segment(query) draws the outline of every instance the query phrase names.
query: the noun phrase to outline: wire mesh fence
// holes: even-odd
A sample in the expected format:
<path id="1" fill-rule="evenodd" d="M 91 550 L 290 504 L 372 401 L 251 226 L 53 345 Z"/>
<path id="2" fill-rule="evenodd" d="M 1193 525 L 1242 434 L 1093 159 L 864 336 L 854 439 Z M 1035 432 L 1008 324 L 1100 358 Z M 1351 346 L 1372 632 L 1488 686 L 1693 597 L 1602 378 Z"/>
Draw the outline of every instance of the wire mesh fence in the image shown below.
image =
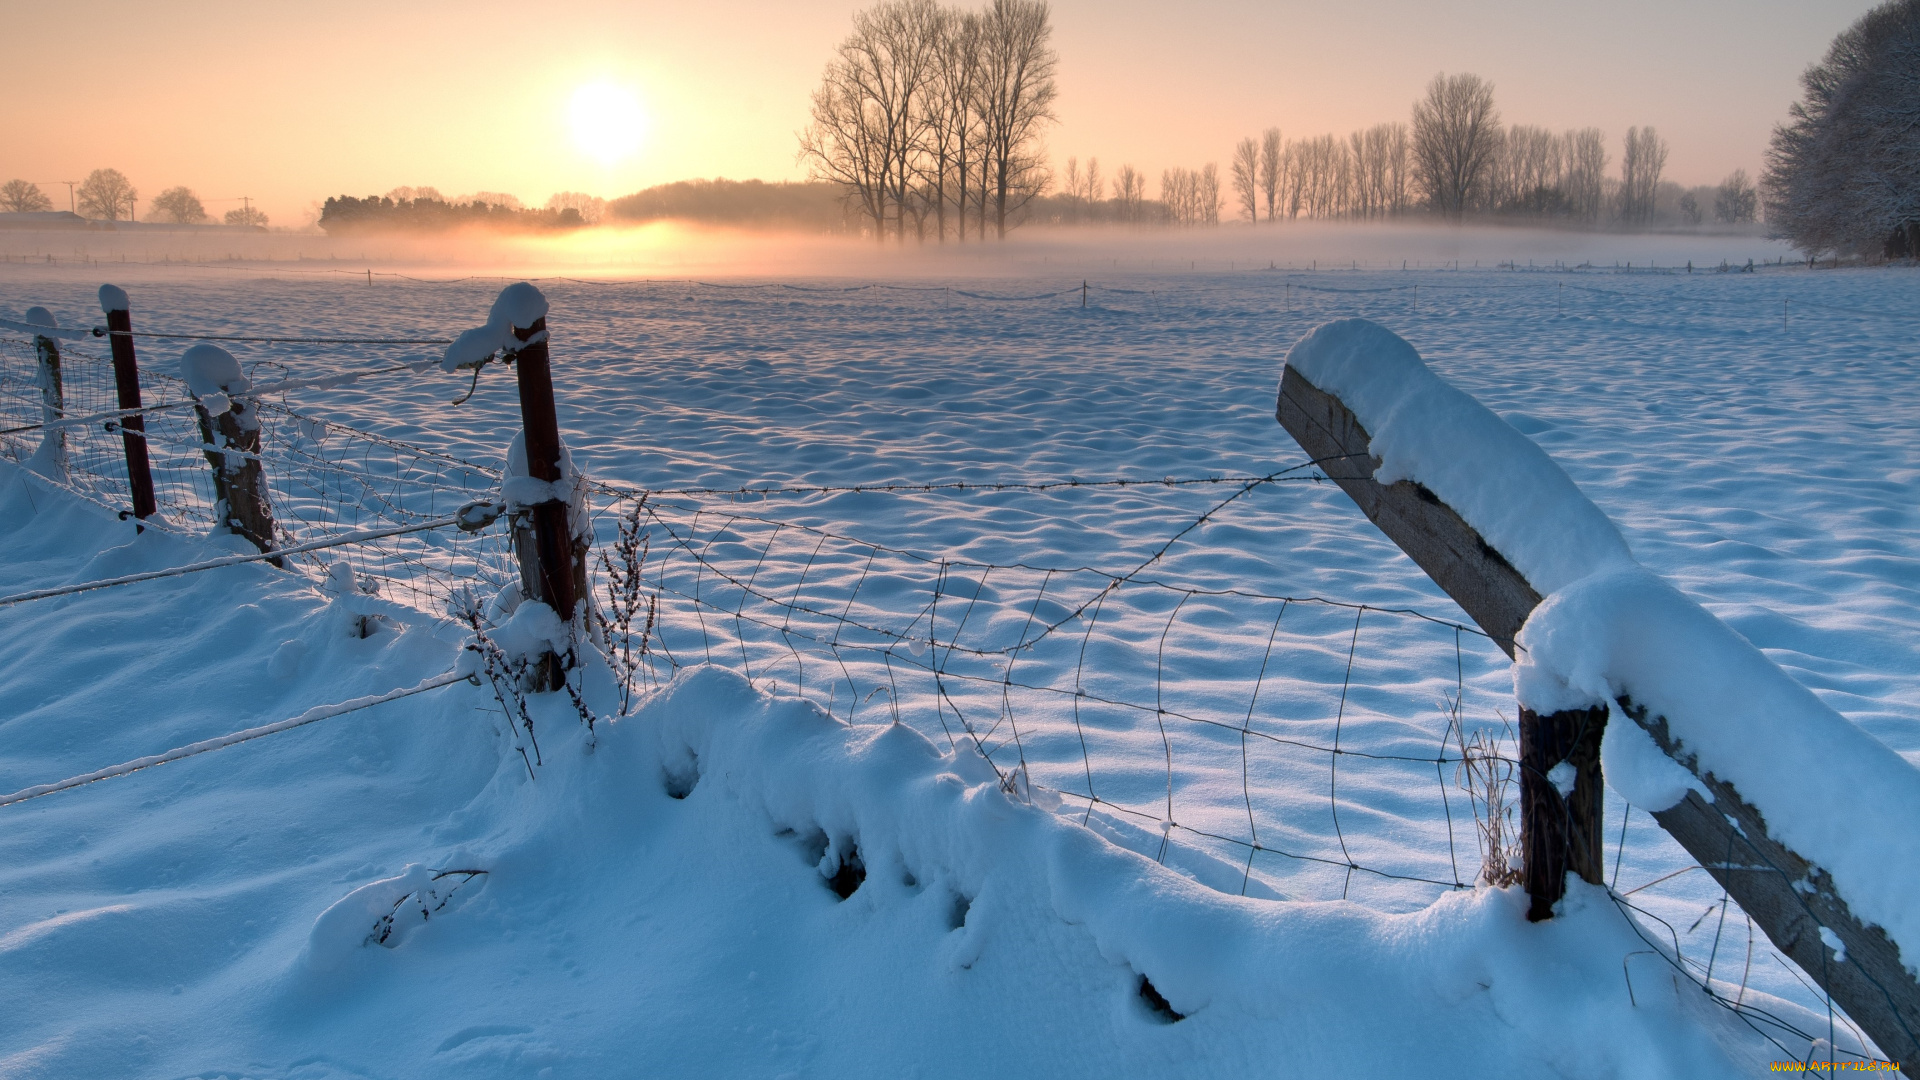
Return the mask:
<path id="1" fill-rule="evenodd" d="M 596 486 L 596 550 L 612 550 L 624 521 L 642 541 L 644 590 L 660 599 L 642 677 L 658 682 L 685 665 L 717 663 L 778 691 L 803 695 L 850 724 L 908 723 L 942 747 L 979 755 L 1014 796 L 1068 808 L 1111 839 L 1225 892 L 1300 900 L 1347 899 L 1391 911 L 1412 911 L 1499 870 L 1516 837 L 1517 775 L 1506 720 L 1513 714 L 1507 660 L 1479 630 L 1442 617 L 1325 597 L 1194 586 L 1155 577 L 1157 557 L 1120 569 L 995 563 L 885 546 L 767 514 L 734 499 L 755 489 L 652 491 Z M 263 459 L 280 547 L 439 518 L 499 491 L 500 469 L 322 418 L 281 394 L 261 402 Z M 519 578 L 506 532 L 436 529 L 294 556 L 289 568 L 328 588 L 359 588 L 442 619 L 467 597 L 496 593 Z M 1817 1032 L 1747 1000 L 1756 955 L 1798 977 L 1724 895 L 1691 921 L 1675 914 L 1696 899 L 1685 889 L 1663 906 L 1659 890 L 1689 882 L 1684 868 L 1615 895 L 1649 921 L 1670 964 L 1802 1058 L 1816 1053 Z M 181 406 L 148 411 L 145 430 L 160 511 L 148 525 L 195 536 L 224 531 L 196 410 Z M 129 503 L 120 432 L 99 422 L 57 429 L 65 461 L 53 476 L 78 495 L 116 512 Z M 44 408 L 33 341 L 0 335 L 0 432 L 42 423 Z M 61 343 L 65 416 L 94 416 L 117 408 L 111 361 L 89 344 Z M 48 472 L 44 429 L 0 434 L 0 457 Z M 1268 477 L 1211 477 L 1178 483 L 1219 485 L 1225 497 L 1314 479 L 1307 468 Z M 853 486 L 847 489 L 928 496 L 943 488 L 1099 486 L 1069 480 L 1018 484 Z M 149 406 L 185 402 L 184 383 L 151 368 L 140 373 Z M 1673 845 L 1644 826 L 1619 833 L 1614 865 L 1628 849 Z M 1802 1007 L 1846 1021 L 1811 984 Z M 1169 534 L 1168 547 L 1219 510 L 1218 506 Z M 1720 957 L 1743 952 L 1737 984 Z"/>
<path id="2" fill-rule="evenodd" d="M 260 401 L 261 453 L 279 549 L 383 527 L 415 525 L 451 514 L 468 501 L 487 498 L 498 489 L 499 470 L 322 419 L 280 400 Z M 441 528 L 290 556 L 296 570 L 337 587 L 343 580 L 404 605 L 440 614 L 459 586 L 500 587 L 517 576 L 508 542 L 497 531 L 474 533 Z M 45 429 L 38 360 L 32 341 L 0 336 L 0 429 L 29 428 L 0 436 L 0 456 L 18 463 L 32 463 L 81 496 L 118 514 L 130 504 L 121 430 L 110 420 Z M 158 512 L 143 524 L 192 536 L 222 533 L 207 438 L 180 378 L 144 365 L 140 370 L 145 432 Z M 67 418 L 97 417 L 119 408 L 111 360 L 88 346 L 61 342 L 61 386 Z"/>

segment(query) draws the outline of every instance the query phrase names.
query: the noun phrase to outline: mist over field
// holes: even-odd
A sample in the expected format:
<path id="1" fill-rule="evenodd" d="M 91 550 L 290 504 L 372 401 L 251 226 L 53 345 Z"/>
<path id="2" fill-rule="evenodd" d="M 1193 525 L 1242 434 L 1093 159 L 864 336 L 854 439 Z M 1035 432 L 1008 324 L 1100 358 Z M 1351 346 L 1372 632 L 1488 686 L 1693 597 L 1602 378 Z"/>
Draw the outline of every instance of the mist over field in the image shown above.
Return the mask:
<path id="1" fill-rule="evenodd" d="M 927 245 L 808 233 L 714 228 L 673 221 L 549 235 L 472 231 L 430 234 L 335 237 L 273 233 L 42 233 L 0 230 L 0 259 L 43 267 L 109 265 L 119 274 L 141 274 L 147 265 L 191 264 L 200 273 L 402 273 L 422 276 L 743 277 L 813 277 L 951 279 L 1010 277 L 1059 278 L 1190 271 L 1397 269 L 1529 267 L 1712 267 L 1795 259 L 1791 246 L 1752 231 L 1616 234 L 1505 226 L 1458 227 L 1435 222 L 1370 224 L 1304 221 L 1282 229 L 1026 228 L 1004 243 Z"/>

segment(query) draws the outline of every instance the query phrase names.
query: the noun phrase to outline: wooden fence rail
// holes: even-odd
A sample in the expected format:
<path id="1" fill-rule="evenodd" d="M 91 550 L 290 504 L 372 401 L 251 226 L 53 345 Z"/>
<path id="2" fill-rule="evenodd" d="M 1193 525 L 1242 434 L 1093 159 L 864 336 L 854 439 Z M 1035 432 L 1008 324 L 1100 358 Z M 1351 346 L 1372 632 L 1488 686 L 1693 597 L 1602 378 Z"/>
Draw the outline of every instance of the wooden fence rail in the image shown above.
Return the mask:
<path id="1" fill-rule="evenodd" d="M 1920 984 L 1902 962 L 1898 948 L 1879 926 L 1868 925 L 1852 912 L 1828 871 L 1780 842 L 1748 799 L 1676 746 L 1665 718 L 1634 702 L 1629 692 L 1617 700 L 1618 711 L 1645 730 L 1667 754 L 1689 770 L 1714 796 L 1711 803 L 1692 790 L 1682 802 L 1652 815 L 1749 914 L 1775 945 L 1820 985 L 1867 1033 L 1890 1060 L 1910 1069 L 1920 1056 Z M 1423 486 L 1406 479 L 1383 485 L 1373 478 L 1381 463 L 1371 452 L 1371 436 L 1351 409 L 1290 366 L 1284 370 L 1275 415 L 1280 424 L 1384 533 L 1466 611 L 1513 658 L 1520 629 L 1543 596 L 1467 520 Z M 1521 807 L 1526 886 L 1531 898 L 1530 919 L 1546 919 L 1564 893 L 1567 870 L 1599 885 L 1602 799 L 1599 746 L 1610 707 L 1603 700 L 1582 708 L 1543 716 L 1520 711 Z M 1565 796 L 1550 774 L 1563 762 L 1572 770 L 1574 783 Z M 1844 947 L 1844 958 L 1830 947 L 1829 934 Z"/>

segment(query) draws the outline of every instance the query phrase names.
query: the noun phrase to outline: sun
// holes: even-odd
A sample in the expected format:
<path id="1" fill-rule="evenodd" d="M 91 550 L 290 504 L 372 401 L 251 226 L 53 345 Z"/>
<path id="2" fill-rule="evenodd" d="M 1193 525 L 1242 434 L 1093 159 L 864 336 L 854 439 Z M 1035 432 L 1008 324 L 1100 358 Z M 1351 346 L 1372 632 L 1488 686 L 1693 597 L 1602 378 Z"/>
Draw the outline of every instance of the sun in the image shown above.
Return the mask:
<path id="1" fill-rule="evenodd" d="M 638 96 L 631 88 L 611 81 L 600 81 L 582 85 L 573 93 L 568 106 L 568 121 L 575 147 L 583 154 L 607 168 L 637 154 L 646 131 L 647 118 Z"/>

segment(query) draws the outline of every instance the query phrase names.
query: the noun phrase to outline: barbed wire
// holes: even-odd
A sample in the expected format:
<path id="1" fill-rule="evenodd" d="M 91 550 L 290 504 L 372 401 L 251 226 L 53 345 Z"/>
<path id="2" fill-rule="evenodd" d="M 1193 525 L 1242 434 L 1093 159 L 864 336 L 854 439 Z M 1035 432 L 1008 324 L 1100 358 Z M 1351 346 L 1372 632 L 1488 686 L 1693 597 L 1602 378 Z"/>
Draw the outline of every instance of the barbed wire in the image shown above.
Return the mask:
<path id="1" fill-rule="evenodd" d="M 734 661 L 748 679 L 792 676 L 796 692 L 847 719 L 883 693 L 889 717 L 982 758 L 1011 794 L 1050 793 L 1121 829 L 1152 826 L 1127 842 L 1159 861 L 1207 855 L 1233 873 L 1195 872 L 1243 893 L 1351 898 L 1358 881 L 1374 882 L 1369 902 L 1402 907 L 1477 880 L 1460 866 L 1460 841 L 1447 771 L 1467 761 L 1446 739 L 1467 724 L 1495 727 L 1504 693 L 1505 657 L 1461 645 L 1486 636 L 1474 626 L 1417 611 L 1326 597 L 1195 586 L 1147 576 L 1178 543 L 1253 492 L 1322 479 L 1308 462 L 1262 476 L 1066 479 L 660 489 L 596 482 L 600 520 L 634 513 L 660 542 L 645 582 L 663 601 L 656 659 L 671 668 Z M 419 538 L 446 531 L 448 503 L 495 495 L 499 469 L 263 400 L 263 451 L 287 544 L 278 556 L 332 549 L 359 553 L 350 566 L 439 616 L 461 591 L 512 582 L 518 573 L 500 532 L 447 548 Z M 964 560 L 892 546 L 707 500 L 829 495 L 1207 487 L 1236 487 L 1121 570 Z M 204 438 L 183 421 L 149 430 L 164 515 L 152 524 L 194 534 L 213 524 Z M 118 442 L 97 426 L 104 409 L 71 423 L 70 489 L 105 506 L 115 501 Z M 42 408 L 20 371 L 28 361 L 18 342 L 1 350 L 0 417 Z M 111 400 L 104 359 L 76 353 L 68 408 Z M 1674 932 L 1670 963 L 1699 981 Z M 1447 722 L 1439 733 L 1411 720 L 1429 708 Z M 23 461 L 31 447 L 0 439 L 0 453 Z M 1266 690 L 1276 657 L 1285 674 L 1284 691 Z M 1419 839 L 1381 849 L 1382 830 Z M 1425 791 L 1443 813 L 1419 810 L 1415 791 Z M 1316 809 L 1302 794 L 1320 780 L 1325 793 Z M 213 560 L 202 568 L 270 558 L 270 554 Z M 149 387 L 171 386 L 170 377 L 142 373 Z M 1498 751 L 1485 759 L 1518 768 L 1514 756 Z M 332 567 L 313 561 L 306 572 L 333 578 Z M 0 428 L 0 437 L 49 426 Z"/>

